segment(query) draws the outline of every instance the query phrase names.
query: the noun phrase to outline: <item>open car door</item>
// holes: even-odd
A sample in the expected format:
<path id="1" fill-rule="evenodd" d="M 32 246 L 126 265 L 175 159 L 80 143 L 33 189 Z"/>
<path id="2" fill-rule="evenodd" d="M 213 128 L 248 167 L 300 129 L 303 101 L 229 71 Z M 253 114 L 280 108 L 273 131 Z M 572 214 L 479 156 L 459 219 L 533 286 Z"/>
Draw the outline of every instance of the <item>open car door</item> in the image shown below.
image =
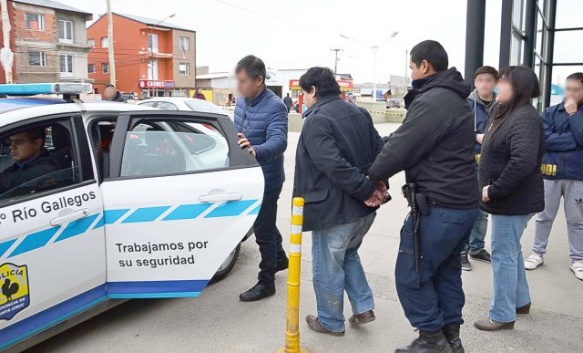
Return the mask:
<path id="1" fill-rule="evenodd" d="M 111 144 L 109 160 L 109 175 L 100 186 L 104 205 L 104 212 L 99 224 L 106 229 L 107 283 L 108 298 L 197 297 L 223 262 L 243 238 L 254 222 L 261 204 L 264 183 L 261 169 L 253 157 L 238 147 L 235 127 L 227 117 L 211 114 L 189 112 L 142 111 L 118 117 Z"/>

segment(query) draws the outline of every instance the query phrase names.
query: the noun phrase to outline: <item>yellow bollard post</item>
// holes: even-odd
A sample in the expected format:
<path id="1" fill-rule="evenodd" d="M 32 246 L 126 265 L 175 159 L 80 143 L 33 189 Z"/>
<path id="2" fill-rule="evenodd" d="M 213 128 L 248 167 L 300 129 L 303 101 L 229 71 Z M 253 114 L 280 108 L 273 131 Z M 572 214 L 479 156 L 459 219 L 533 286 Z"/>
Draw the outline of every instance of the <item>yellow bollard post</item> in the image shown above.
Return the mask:
<path id="1" fill-rule="evenodd" d="M 286 312 L 286 335 L 285 346 L 277 351 L 277 353 L 309 353 L 307 350 L 300 347 L 299 320 L 300 281 L 301 269 L 301 253 L 302 235 L 303 215 L 304 199 L 300 197 L 295 197 L 293 201 L 290 241 L 288 276 L 287 309 Z"/>

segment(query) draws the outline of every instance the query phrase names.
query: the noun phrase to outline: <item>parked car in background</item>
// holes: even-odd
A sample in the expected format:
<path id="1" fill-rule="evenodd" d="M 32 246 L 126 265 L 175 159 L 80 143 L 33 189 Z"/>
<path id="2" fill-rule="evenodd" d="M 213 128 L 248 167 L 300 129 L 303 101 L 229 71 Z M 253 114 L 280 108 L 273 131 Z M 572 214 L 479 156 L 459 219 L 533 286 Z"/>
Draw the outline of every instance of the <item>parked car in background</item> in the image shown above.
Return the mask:
<path id="1" fill-rule="evenodd" d="M 234 118 L 231 112 L 227 111 L 213 103 L 205 100 L 182 97 L 157 97 L 144 100 L 137 103 L 139 105 L 152 107 L 160 109 L 168 110 L 189 111 L 193 111 L 207 113 L 219 114 L 227 116 L 233 121 Z"/>

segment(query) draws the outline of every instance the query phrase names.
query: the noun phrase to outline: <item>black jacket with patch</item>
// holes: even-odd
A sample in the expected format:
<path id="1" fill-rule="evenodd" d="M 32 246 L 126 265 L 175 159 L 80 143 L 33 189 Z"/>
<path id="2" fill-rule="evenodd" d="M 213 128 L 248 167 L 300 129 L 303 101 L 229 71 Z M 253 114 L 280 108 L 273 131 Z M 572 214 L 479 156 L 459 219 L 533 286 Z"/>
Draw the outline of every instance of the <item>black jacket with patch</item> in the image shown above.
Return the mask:
<path id="1" fill-rule="evenodd" d="M 476 176 L 474 147 L 475 139 L 473 114 L 466 100 L 470 93 L 470 87 L 465 84 L 461 75 L 454 67 L 422 80 L 421 84 L 414 82 L 417 88 L 414 92 L 415 96 L 410 105 L 404 122 L 391 136 L 369 171 L 369 175 L 372 180 L 384 180 L 404 170 L 407 181 L 417 183 L 418 192 L 427 195 L 432 202 L 441 207 L 456 209 L 469 209 L 478 207 L 479 196 Z"/>

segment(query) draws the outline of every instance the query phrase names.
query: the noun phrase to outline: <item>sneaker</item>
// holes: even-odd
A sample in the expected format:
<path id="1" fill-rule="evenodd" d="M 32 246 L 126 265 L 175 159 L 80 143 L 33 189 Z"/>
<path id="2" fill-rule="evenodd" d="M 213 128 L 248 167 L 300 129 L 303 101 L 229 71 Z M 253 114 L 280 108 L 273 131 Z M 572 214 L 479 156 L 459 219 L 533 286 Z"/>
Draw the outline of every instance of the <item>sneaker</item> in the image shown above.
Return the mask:
<path id="1" fill-rule="evenodd" d="M 470 271 L 472 270 L 472 266 L 469 260 L 467 251 L 463 251 L 461 254 L 461 262 L 462 270 L 466 271 Z"/>
<path id="2" fill-rule="evenodd" d="M 544 260 L 543 255 L 535 253 L 532 253 L 525 261 L 524 265 L 526 270 L 533 270 L 545 263 Z"/>
<path id="3" fill-rule="evenodd" d="M 571 263 L 570 268 L 573 272 L 577 279 L 578 278 L 579 280 L 583 280 L 583 260 L 578 260 L 580 261 L 575 261 Z"/>
<path id="4" fill-rule="evenodd" d="M 471 259 L 484 262 L 487 263 L 491 263 L 491 255 L 484 249 L 483 249 L 476 252 L 470 252 L 469 254 Z"/>

